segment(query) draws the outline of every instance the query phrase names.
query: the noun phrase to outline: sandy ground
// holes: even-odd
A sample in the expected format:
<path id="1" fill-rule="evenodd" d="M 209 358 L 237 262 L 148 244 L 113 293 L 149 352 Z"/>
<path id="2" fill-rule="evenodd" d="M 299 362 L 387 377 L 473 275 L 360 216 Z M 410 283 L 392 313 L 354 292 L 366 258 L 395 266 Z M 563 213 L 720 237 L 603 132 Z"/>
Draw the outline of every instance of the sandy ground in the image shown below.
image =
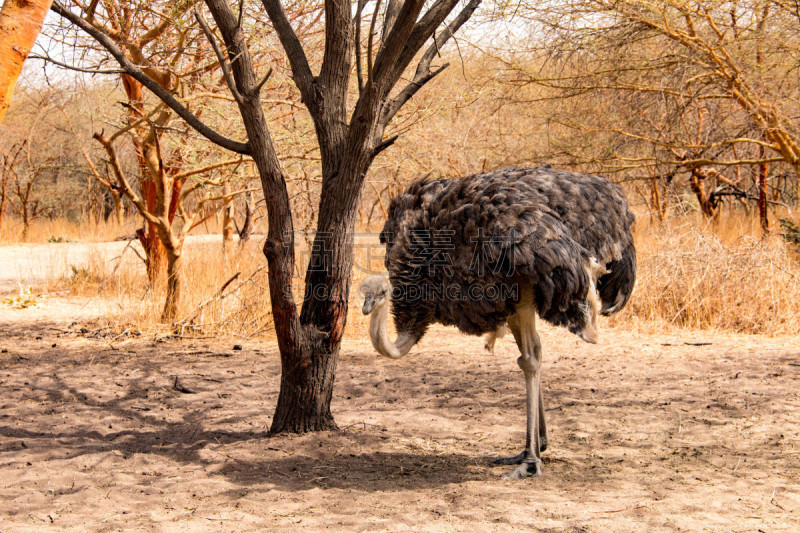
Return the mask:
<path id="1" fill-rule="evenodd" d="M 511 483 L 498 477 L 509 467 L 493 467 L 492 458 L 519 452 L 524 440 L 524 388 L 512 340 L 502 339 L 494 356 L 482 352 L 481 340 L 435 327 L 405 361 L 378 360 L 362 333 L 349 332 L 339 363 L 333 410 L 341 430 L 310 435 L 268 437 L 266 433 L 277 397 L 280 364 L 274 341 L 248 341 L 241 352 L 231 349 L 236 340 L 158 341 L 109 335 L 56 320 L 85 303 L 48 300 L 34 310 L 3 310 L 0 323 L 0 531 L 273 531 L 293 529 L 305 531 L 796 531 L 800 530 L 800 339 L 689 333 L 678 335 L 645 335 L 606 329 L 600 345 L 586 345 L 565 331 L 545 327 L 543 380 L 551 447 L 545 454 L 544 477 Z"/>

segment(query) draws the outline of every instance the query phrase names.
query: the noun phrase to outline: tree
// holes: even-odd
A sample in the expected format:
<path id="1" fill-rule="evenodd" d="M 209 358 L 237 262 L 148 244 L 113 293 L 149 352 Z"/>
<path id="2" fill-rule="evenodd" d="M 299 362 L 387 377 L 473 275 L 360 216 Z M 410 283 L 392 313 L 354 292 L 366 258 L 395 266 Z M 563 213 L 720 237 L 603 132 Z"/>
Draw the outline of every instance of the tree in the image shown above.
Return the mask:
<path id="1" fill-rule="evenodd" d="M 0 230 L 2 230 L 3 220 L 8 199 L 9 199 L 10 188 L 15 180 L 16 174 L 16 167 L 22 155 L 24 145 L 24 141 L 12 145 L 9 150 L 0 149 L 0 162 L 2 162 L 0 169 Z"/>
<path id="2" fill-rule="evenodd" d="M 616 173 L 620 179 L 647 180 L 653 185 L 652 202 L 661 212 L 661 186 L 676 182 L 676 176 L 684 176 L 704 215 L 715 218 L 723 198 L 730 197 L 756 201 L 762 227 L 767 230 L 767 205 L 787 193 L 787 176 L 797 184 L 800 173 L 800 133 L 794 120 L 800 89 L 794 73 L 800 45 L 797 35 L 798 12 L 791 2 L 759 0 L 732 3 L 721 2 L 569 0 L 525 7 L 521 12 L 535 21 L 536 44 L 528 62 L 507 60 L 509 80 L 517 89 L 534 84 L 540 91 L 534 98 L 551 103 L 550 126 L 572 136 L 572 142 L 555 143 L 563 155 L 602 171 Z"/>
<path id="3" fill-rule="evenodd" d="M 55 1 L 52 9 L 96 39 L 113 55 L 126 73 L 152 91 L 192 127 L 215 143 L 234 152 L 251 156 L 257 167 L 268 208 L 268 234 L 264 249 L 269 268 L 269 292 L 282 364 L 280 393 L 271 428 L 272 432 L 300 432 L 336 428 L 330 409 L 336 364 L 346 320 L 353 258 L 353 233 L 362 185 L 374 158 L 393 143 L 397 136 L 383 137 L 387 127 L 400 108 L 447 65 L 431 68 L 437 53 L 473 14 L 481 0 L 469 0 L 447 24 L 445 19 L 456 10 L 458 0 L 437 0 L 425 6 L 424 0 L 388 0 L 383 10 L 378 0 L 368 13 L 366 0 L 359 0 L 354 11 L 350 1 L 326 0 L 323 61 L 315 74 L 304 47 L 279 0 L 263 0 L 263 6 L 290 64 L 292 77 L 314 125 L 321 158 L 322 185 L 313 250 L 305 278 L 304 300 L 299 310 L 292 290 L 295 253 L 292 214 L 285 176 L 264 113 L 260 95 L 266 76 L 257 76 L 238 4 L 238 13 L 224 0 L 206 0 L 206 4 L 228 53 L 220 61 L 228 88 L 236 102 L 248 139 L 244 142 L 233 140 L 210 128 L 153 80 L 106 35 Z M 416 58 L 416 67 L 410 81 L 400 83 L 404 73 Z M 218 47 L 214 30 L 203 28 L 212 47 Z"/>
<path id="4" fill-rule="evenodd" d="M 39 135 L 41 130 L 52 128 L 58 116 L 57 112 L 60 94 L 57 90 L 39 92 L 33 97 L 23 98 L 28 103 L 24 112 L 6 122 L 4 140 L 8 143 L 7 147 L 0 146 L 0 155 L 3 161 L 2 188 L 7 191 L 2 196 L 8 200 L 12 210 L 23 223 L 22 240 L 27 241 L 31 222 L 35 219 L 55 212 L 56 204 L 53 192 L 54 186 L 74 173 L 66 145 L 66 135 L 53 135 L 46 138 Z"/>
<path id="5" fill-rule="evenodd" d="M 50 8 L 52 0 L 5 0 L 0 11 L 0 123 L 8 108 L 15 85 L 25 60 L 42 28 L 46 16 Z"/>
<path id="6" fill-rule="evenodd" d="M 182 290 L 182 253 L 185 236 L 244 190 L 240 188 L 221 193 L 215 189 L 226 189 L 234 173 L 220 174 L 224 167 L 241 167 L 243 157 L 224 158 L 207 146 L 198 149 L 188 132 L 174 126 L 175 113 L 161 101 L 153 102 L 141 82 L 123 71 L 105 69 L 106 52 L 94 42 L 88 42 L 69 35 L 69 30 L 60 27 L 51 38 L 69 43 L 84 56 L 91 58 L 90 68 L 79 68 L 85 72 L 118 75 L 127 100 L 124 104 L 122 124 L 108 132 L 95 132 L 93 138 L 102 146 L 110 176 L 106 174 L 84 148 L 82 152 L 93 177 L 108 190 L 119 207 L 124 195 L 142 217 L 143 225 L 135 232 L 144 250 L 149 284 L 154 287 L 166 284 L 166 293 L 161 318 L 166 323 L 177 318 Z M 178 2 L 158 1 L 140 4 L 130 0 L 86 3 L 76 0 L 69 4 L 76 15 L 120 49 L 137 64 L 145 75 L 173 98 L 178 99 L 196 116 L 210 110 L 209 100 L 220 96 L 215 84 L 220 72 L 219 57 L 202 38 L 202 30 L 189 9 L 197 2 L 190 0 Z M 121 154 L 127 146 L 129 140 L 135 156 L 137 173 L 124 169 Z M 43 60 L 56 64 L 64 63 L 46 55 Z"/>
<path id="7" fill-rule="evenodd" d="M 0 177 L 5 184 L 6 196 L 5 213 L 10 212 L 25 225 L 25 218 L 29 222 L 37 216 L 60 217 L 75 220 L 88 216 L 89 220 L 103 216 L 104 192 L 97 185 L 81 155 L 82 139 L 90 140 L 93 129 L 92 117 L 111 107 L 108 103 L 109 85 L 89 87 L 76 80 L 53 82 L 48 86 L 33 86 L 20 83 L 15 92 L 14 100 L 4 120 L 0 137 L 0 162 L 5 165 Z M 97 158 L 101 150 L 99 146 L 87 153 Z M 3 188 L 0 182 L 0 198 Z"/>

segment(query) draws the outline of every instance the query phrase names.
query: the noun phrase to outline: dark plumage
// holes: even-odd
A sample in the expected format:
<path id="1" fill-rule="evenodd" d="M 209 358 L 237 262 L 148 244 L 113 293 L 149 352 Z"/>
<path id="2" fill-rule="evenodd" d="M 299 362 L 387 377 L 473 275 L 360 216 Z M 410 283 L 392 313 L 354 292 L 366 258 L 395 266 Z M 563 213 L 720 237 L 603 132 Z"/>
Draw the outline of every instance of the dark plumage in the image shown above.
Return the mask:
<path id="1" fill-rule="evenodd" d="M 634 285 L 636 260 L 631 230 L 634 220 L 620 187 L 601 177 L 556 170 L 547 167 L 511 168 L 454 179 L 421 180 L 414 183 L 392 201 L 380 241 L 386 244 L 385 264 L 392 284 L 392 311 L 397 328 L 409 332 L 418 341 L 432 321 L 456 326 L 463 332 L 476 335 L 496 330 L 512 314 L 520 297 L 519 286 L 532 285 L 536 309 L 541 318 L 580 334 L 591 320 L 589 293 L 595 283 L 603 314 L 614 314 L 626 304 Z M 594 280 L 591 257 L 609 272 Z"/>

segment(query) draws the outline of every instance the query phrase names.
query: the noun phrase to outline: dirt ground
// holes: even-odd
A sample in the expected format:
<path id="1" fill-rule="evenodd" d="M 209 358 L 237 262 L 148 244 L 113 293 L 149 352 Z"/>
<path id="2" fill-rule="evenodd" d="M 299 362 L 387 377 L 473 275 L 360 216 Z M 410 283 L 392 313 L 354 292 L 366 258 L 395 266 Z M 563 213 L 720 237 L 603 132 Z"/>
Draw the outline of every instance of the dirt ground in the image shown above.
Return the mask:
<path id="1" fill-rule="evenodd" d="M 363 333 L 351 332 L 342 349 L 332 409 L 341 431 L 295 436 L 266 436 L 279 385 L 279 361 L 275 342 L 250 340 L 235 352 L 236 339 L 184 341 L 118 337 L 51 320 L 46 312 L 4 310 L 0 321 L 0 532 L 37 531 L 318 531 L 795 531 L 800 530 L 800 339 L 689 333 L 654 336 L 606 329 L 599 345 L 587 345 L 563 330 L 545 327 L 543 379 L 551 448 L 545 452 L 543 477 L 513 483 L 499 477 L 508 467 L 493 467 L 491 459 L 519 452 L 524 440 L 524 387 L 512 339 L 502 339 L 494 356 L 482 352 L 482 340 L 435 327 L 404 361 L 378 360 Z"/>

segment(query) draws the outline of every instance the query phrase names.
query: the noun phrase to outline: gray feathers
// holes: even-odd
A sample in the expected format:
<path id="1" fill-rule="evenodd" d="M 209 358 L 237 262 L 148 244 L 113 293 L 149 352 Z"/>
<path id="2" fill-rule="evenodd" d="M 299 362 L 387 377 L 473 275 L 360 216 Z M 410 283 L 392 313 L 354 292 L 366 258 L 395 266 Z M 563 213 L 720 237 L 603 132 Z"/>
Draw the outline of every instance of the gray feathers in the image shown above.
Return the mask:
<path id="1" fill-rule="evenodd" d="M 413 183 L 392 202 L 380 241 L 386 244 L 385 264 L 392 283 L 393 316 L 398 330 L 410 331 L 418 340 L 432 321 L 455 326 L 466 333 L 479 334 L 495 330 L 513 313 L 523 284 L 532 285 L 536 307 L 541 318 L 579 333 L 587 324 L 587 294 L 592 286 L 590 260 L 593 256 L 607 272 L 595 281 L 604 314 L 612 314 L 624 306 L 633 288 L 636 263 L 631 228 L 634 221 L 620 188 L 604 178 L 542 168 L 511 168 L 449 180 L 424 180 Z"/>

